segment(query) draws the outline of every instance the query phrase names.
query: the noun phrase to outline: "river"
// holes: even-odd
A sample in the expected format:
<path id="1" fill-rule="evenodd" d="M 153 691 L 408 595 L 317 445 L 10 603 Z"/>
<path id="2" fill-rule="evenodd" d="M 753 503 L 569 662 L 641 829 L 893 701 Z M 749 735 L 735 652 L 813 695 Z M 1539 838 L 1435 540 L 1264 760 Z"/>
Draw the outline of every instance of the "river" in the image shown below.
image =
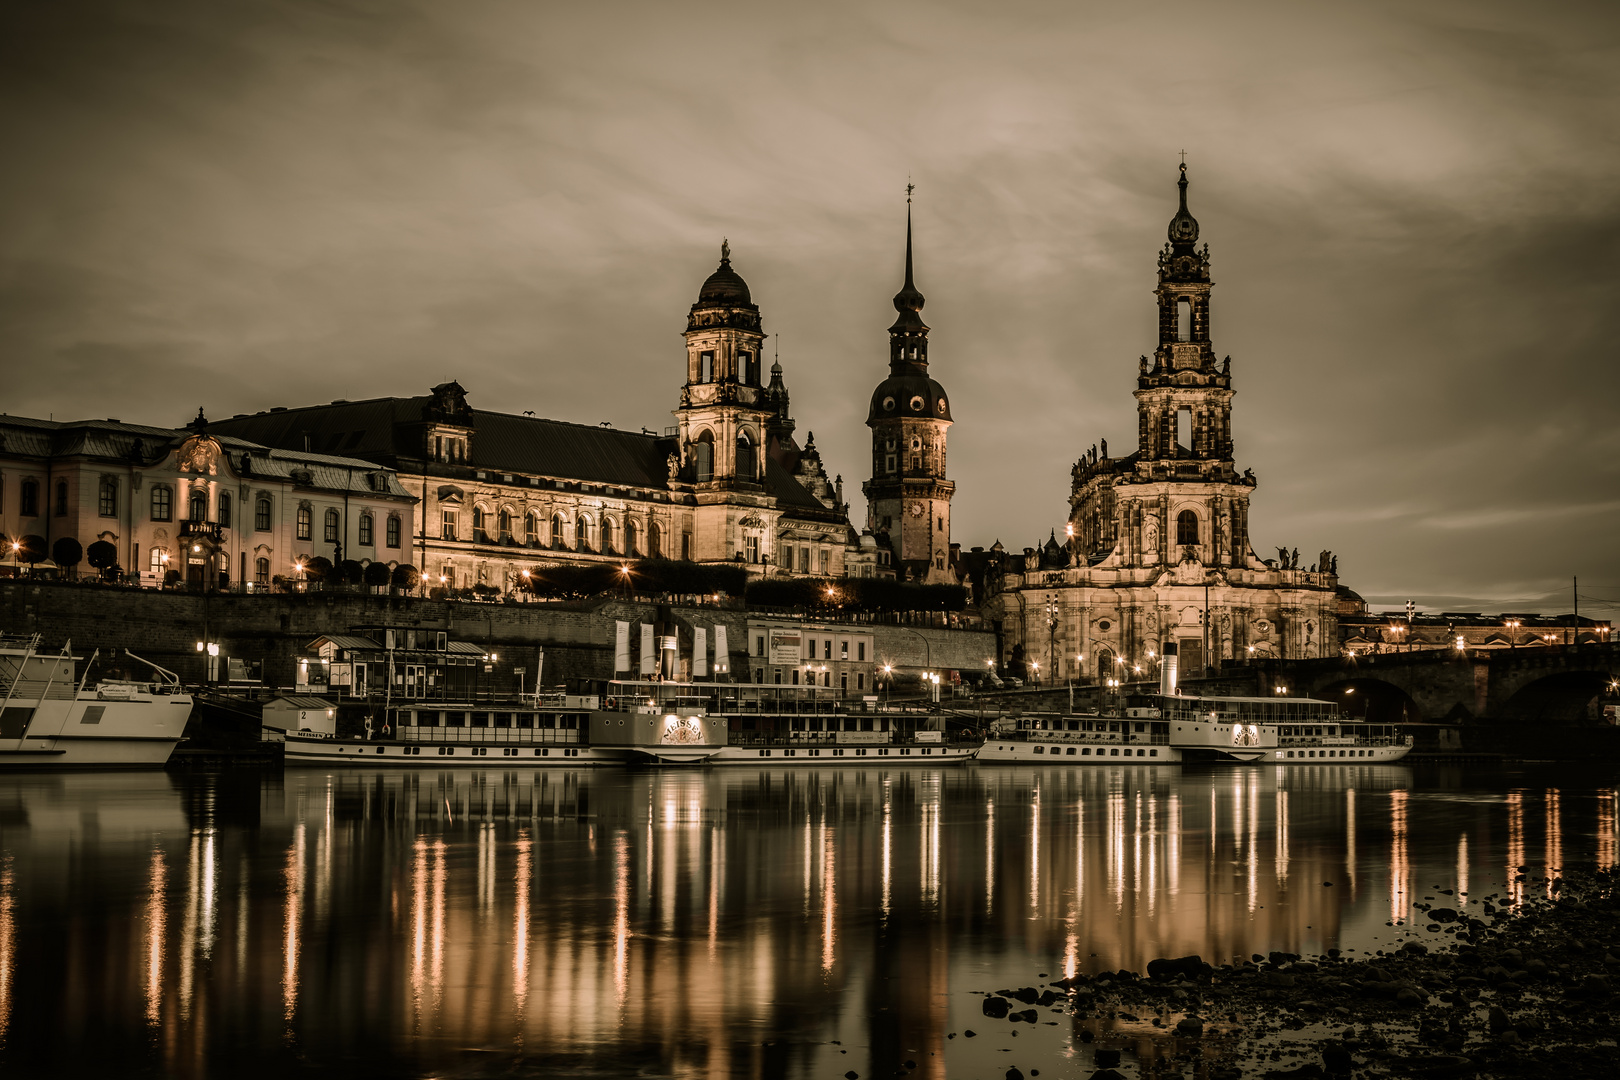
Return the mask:
<path id="1" fill-rule="evenodd" d="M 1439 766 L 1189 767 L 721 768 L 659 771 L 475 770 L 0 775 L 0 1075 L 776 1077 L 997 1076 L 1013 1064 L 1047 1078 L 1090 1075 L 1091 1049 L 1065 1014 L 1047 1011 L 1033 1027 L 986 1019 L 980 993 L 1196 953 L 1216 963 L 1257 953 L 1387 949 L 1407 935 L 1438 941 L 1411 906 L 1545 895 L 1559 866 L 1617 861 L 1618 770 L 1547 764 L 1463 769 Z"/>

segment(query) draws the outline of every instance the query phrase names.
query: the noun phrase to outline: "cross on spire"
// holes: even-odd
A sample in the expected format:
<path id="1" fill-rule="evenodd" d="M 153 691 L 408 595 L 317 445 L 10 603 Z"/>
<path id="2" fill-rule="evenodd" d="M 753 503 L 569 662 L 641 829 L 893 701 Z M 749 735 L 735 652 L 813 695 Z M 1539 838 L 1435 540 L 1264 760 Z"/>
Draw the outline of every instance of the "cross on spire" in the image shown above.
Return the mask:
<path id="1" fill-rule="evenodd" d="M 1181 163 L 1184 166 L 1186 162 L 1186 153 L 1187 153 L 1184 149 L 1180 151 Z"/>
<path id="2" fill-rule="evenodd" d="M 908 206 L 912 200 L 912 195 L 915 185 L 908 180 L 908 183 L 906 187 Z"/>

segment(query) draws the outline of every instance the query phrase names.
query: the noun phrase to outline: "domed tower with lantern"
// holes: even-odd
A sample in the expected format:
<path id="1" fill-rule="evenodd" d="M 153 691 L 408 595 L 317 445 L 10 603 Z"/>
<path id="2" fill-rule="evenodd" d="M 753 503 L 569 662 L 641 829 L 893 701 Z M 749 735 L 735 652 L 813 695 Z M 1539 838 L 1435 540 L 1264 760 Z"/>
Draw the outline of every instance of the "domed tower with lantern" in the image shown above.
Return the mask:
<path id="1" fill-rule="evenodd" d="M 929 376 L 928 329 L 920 314 L 926 300 L 914 284 L 909 189 L 904 284 L 893 300 L 898 316 L 890 330 L 890 376 L 878 385 L 871 398 L 867 424 L 872 431 L 872 478 L 862 486 L 869 504 L 869 527 L 890 549 L 897 575 L 907 580 L 941 583 L 954 581 L 950 558 L 950 507 L 955 485 L 946 478 L 946 437 L 952 420 L 948 398 L 942 386 Z"/>
<path id="2" fill-rule="evenodd" d="M 764 338 L 759 311 L 743 278 L 732 269 L 729 242 L 722 244 L 720 265 L 704 282 L 690 310 L 686 332 L 687 376 L 676 411 L 680 456 L 677 478 L 689 484 L 697 505 L 693 523 L 693 558 L 701 561 L 738 561 L 761 566 L 770 563 L 778 513 L 767 486 L 766 442 L 777 408 L 762 380 L 761 354 Z"/>

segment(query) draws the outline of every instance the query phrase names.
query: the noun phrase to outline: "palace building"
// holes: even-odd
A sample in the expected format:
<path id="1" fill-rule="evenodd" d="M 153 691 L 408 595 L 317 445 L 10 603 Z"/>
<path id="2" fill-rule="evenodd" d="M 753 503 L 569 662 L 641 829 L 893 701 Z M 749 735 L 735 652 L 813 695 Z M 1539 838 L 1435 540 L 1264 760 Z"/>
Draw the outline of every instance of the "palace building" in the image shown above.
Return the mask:
<path id="1" fill-rule="evenodd" d="M 1142 356 L 1136 381 L 1137 449 L 1121 457 L 1110 457 L 1106 439 L 1083 454 L 1073 468 L 1066 537 L 1000 561 L 985 614 L 1001 623 L 1007 655 L 1017 648 L 1051 678 L 1148 678 L 1166 642 L 1177 645 L 1182 673 L 1192 675 L 1237 659 L 1333 656 L 1338 652 L 1336 563 L 1326 551 L 1310 569 L 1298 569 L 1294 558 L 1263 561 L 1253 552 L 1248 531 L 1249 500 L 1257 484 L 1252 471 L 1236 469 L 1231 410 L 1234 392 L 1230 357 L 1218 362 L 1211 338 L 1211 280 L 1208 244 L 1198 248 L 1199 225 L 1188 209 L 1186 165 L 1181 166 L 1179 206 L 1158 259 L 1158 342 L 1152 357 Z"/>
<path id="2" fill-rule="evenodd" d="M 34 552 L 36 565 L 79 574 L 97 571 L 94 544 L 110 545 L 112 564 L 148 584 L 161 584 L 172 572 L 192 586 L 267 588 L 278 580 L 297 581 L 313 556 L 395 567 L 408 561 L 416 501 L 388 470 L 355 457 L 272 448 L 219 433 L 201 416 L 184 429 L 148 427 L 109 420 L 58 422 L 10 416 L 0 417 L 0 532 L 10 539 L 0 554 L 11 573 Z M 65 566 L 56 556 L 76 550 L 83 561 Z"/>
<path id="3" fill-rule="evenodd" d="M 719 266 L 703 283 L 686 319 L 686 350 L 674 425 L 660 432 L 635 432 L 474 408 L 464 387 L 448 381 L 424 396 L 353 401 L 240 415 L 214 425 L 214 430 L 284 449 L 351 455 L 387 467 L 418 500 L 419 525 L 409 555 L 430 583 L 462 588 L 484 585 L 508 592 L 520 584 L 523 571 L 538 565 L 660 558 L 739 564 L 758 574 L 843 576 L 846 552 L 859 552 L 839 479 L 829 479 L 811 434 L 799 445 L 780 363 L 764 379 L 762 318 L 745 280 L 732 268 L 729 245 L 723 243 Z"/>

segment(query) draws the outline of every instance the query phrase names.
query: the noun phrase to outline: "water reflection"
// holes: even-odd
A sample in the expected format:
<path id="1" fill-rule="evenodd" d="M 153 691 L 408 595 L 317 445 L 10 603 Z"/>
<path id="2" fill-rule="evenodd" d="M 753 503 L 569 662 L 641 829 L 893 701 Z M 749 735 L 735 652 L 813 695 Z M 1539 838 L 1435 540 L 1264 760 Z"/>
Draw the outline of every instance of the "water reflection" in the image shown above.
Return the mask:
<path id="1" fill-rule="evenodd" d="M 377 1071 L 430 1072 L 470 1047 L 502 1047 L 610 1072 L 643 1066 L 692 1077 L 864 1074 L 913 1058 L 923 1075 L 991 1070 L 992 1040 L 948 1040 L 978 1009 L 970 991 L 1030 983 L 1037 973 L 1139 968 L 1154 956 L 1381 947 L 1432 886 L 1525 896 L 1521 872 L 1547 888 L 1567 859 L 1615 864 L 1619 806 L 1612 780 L 1469 788 L 1458 773 L 1419 778 L 1404 766 L 1169 770 L 1151 768 L 479 773 L 291 773 L 284 778 L 0 777 L 0 1070 L 26 1072 L 66 1057 L 198 1077 L 228 1061 L 257 1073 L 364 1058 Z M 1041 1026 L 1024 1038 L 1061 1053 L 1072 1034 Z"/>

